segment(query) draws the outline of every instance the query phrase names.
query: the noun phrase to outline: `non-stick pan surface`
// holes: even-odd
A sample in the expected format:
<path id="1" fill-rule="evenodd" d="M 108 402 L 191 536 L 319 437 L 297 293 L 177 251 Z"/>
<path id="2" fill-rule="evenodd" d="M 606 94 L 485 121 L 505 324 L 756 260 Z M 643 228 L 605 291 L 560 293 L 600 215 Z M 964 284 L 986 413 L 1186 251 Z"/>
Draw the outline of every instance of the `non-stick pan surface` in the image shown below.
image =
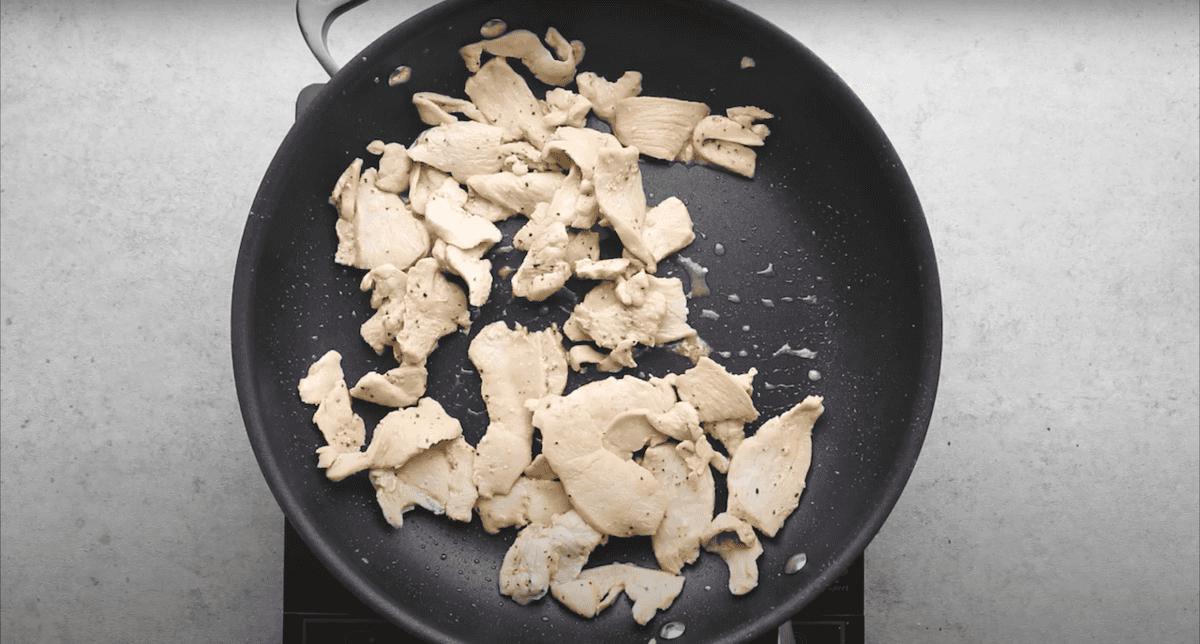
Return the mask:
<path id="1" fill-rule="evenodd" d="M 936 263 L 922 211 L 902 164 L 879 126 L 847 87 L 814 54 L 768 22 L 723 1 L 576 2 L 455 1 L 436 6 L 388 32 L 337 73 L 293 126 L 267 171 L 248 218 L 236 271 L 231 314 L 235 378 L 248 434 L 270 488 L 306 543 L 343 583 L 386 618 L 429 642 L 647 642 L 668 621 L 687 626 L 679 642 L 738 642 L 765 633 L 813 599 L 863 551 L 896 502 L 918 456 L 931 413 L 940 363 L 941 315 Z M 416 90 L 462 96 L 467 73 L 456 49 L 480 38 L 480 26 L 493 18 L 543 35 L 549 26 L 588 47 L 580 68 L 614 80 L 628 69 L 643 72 L 643 93 L 705 102 L 717 114 L 732 106 L 754 105 L 774 113 L 753 181 L 712 167 L 642 160 L 649 204 L 676 195 L 688 205 L 698 237 L 682 254 L 705 268 L 709 294 L 691 298 L 689 320 L 731 373 L 756 369 L 754 401 L 764 421 L 812 394 L 823 396 L 827 410 L 814 431 L 812 467 L 799 507 L 775 538 L 765 538 L 758 588 L 742 597 L 729 594 L 726 564 L 708 552 L 685 570 L 687 582 L 675 604 L 644 627 L 633 622 L 626 597 L 594 619 L 580 618 L 549 597 L 525 607 L 499 594 L 496 578 L 514 529 L 489 536 L 477 520 L 466 524 L 414 509 L 399 530 L 386 524 L 365 474 L 332 484 L 316 466 L 315 450 L 323 442 L 311 419 L 314 408 L 299 401 L 295 386 L 312 362 L 330 348 L 342 352 L 347 381 L 395 365 L 390 356 L 379 357 L 359 338 L 359 326 L 373 312 L 358 286 L 363 272 L 334 264 L 336 214 L 328 199 L 336 179 L 355 156 L 371 161 L 364 148 L 373 138 L 409 144 L 423 128 L 409 99 Z M 589 285 L 578 281 L 542 304 L 513 300 L 501 278 L 489 304 L 473 312 L 473 327 L 445 338 L 430 358 L 428 392 L 461 421 L 468 442 L 477 443 L 487 423 L 477 375 L 464 354 L 474 332 L 501 317 L 537 330 L 563 321 Z M 588 565 L 622 561 L 656 567 L 648 538 L 615 539 L 594 553 Z M 659 375 L 691 366 L 683 357 L 658 348 L 640 353 L 634 376 Z M 389 410 L 355 401 L 369 428 Z M 669 259 L 658 274 L 692 279 L 679 259 Z M 519 265 L 522 253 L 495 250 L 494 267 Z M 787 558 L 805 552 L 809 564 L 794 575 L 783 574 Z M 391 87 L 387 78 L 401 64 L 412 68 L 411 81 Z M 569 390 L 596 375 L 572 373 Z M 716 511 L 725 507 L 722 484 Z"/>

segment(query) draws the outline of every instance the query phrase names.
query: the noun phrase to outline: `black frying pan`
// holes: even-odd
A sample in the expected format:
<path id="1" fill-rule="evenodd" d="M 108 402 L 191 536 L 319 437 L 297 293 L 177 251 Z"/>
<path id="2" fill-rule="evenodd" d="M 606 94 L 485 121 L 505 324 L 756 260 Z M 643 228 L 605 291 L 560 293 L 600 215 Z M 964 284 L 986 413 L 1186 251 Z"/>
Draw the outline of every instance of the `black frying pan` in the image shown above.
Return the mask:
<path id="1" fill-rule="evenodd" d="M 931 415 L 940 365 L 941 313 L 936 262 L 921 207 L 898 156 L 871 115 L 830 69 L 786 33 L 743 9 L 722 1 L 526 2 L 454 0 L 420 13 L 377 40 L 334 76 L 296 122 L 267 170 L 247 221 L 237 266 L 232 300 L 232 345 L 237 389 L 251 443 L 273 494 L 306 543 L 342 582 L 383 616 L 429 642 L 646 642 L 671 620 L 687 625 L 679 643 L 746 641 L 778 625 L 813 599 L 861 554 L 896 502 L 917 458 Z M 755 402 L 765 421 L 810 394 L 823 395 L 827 410 L 815 429 L 812 469 L 799 507 L 775 538 L 765 539 L 758 588 L 741 598 L 729 595 L 725 563 L 708 552 L 686 570 L 687 583 L 675 604 L 644 627 L 634 623 L 625 597 L 593 620 L 579 618 L 549 597 L 524 608 L 498 593 L 497 574 L 515 531 L 489 536 L 476 520 L 466 525 L 414 509 L 398 531 L 386 525 L 365 475 L 332 484 L 315 465 L 314 450 L 323 442 L 295 388 L 310 363 L 330 348 L 341 352 L 348 382 L 394 364 L 359 340 L 358 327 L 372 312 L 358 285 L 363 272 L 333 263 L 336 240 L 329 193 L 341 171 L 375 138 L 409 144 L 424 127 L 409 100 L 415 90 L 462 96 L 467 73 L 456 49 L 479 38 L 480 25 L 493 18 L 542 34 L 551 26 L 588 47 L 580 68 L 613 80 L 630 69 L 644 73 L 643 94 L 704 101 L 718 114 L 730 106 L 756 105 L 775 114 L 753 181 L 710 167 L 642 161 L 650 204 L 674 195 L 687 202 L 699 237 L 683 254 L 706 267 L 711 295 L 692 299 L 690 320 L 732 373 L 757 368 Z M 430 359 L 429 393 L 461 420 L 470 443 L 479 440 L 487 422 L 476 376 L 465 356 L 469 332 L 445 337 Z M 564 319 L 587 285 L 577 282 L 541 305 L 510 299 L 502 278 L 490 304 L 474 312 L 474 331 L 503 316 L 537 330 Z M 655 567 L 648 538 L 614 540 L 594 553 L 589 566 L 620 560 Z M 642 377 L 683 370 L 690 363 L 667 350 L 650 350 L 638 355 Z M 794 575 L 783 574 L 785 560 L 803 551 L 809 564 Z M 387 78 L 400 64 L 412 67 L 411 81 L 392 87 Z M 370 428 L 388 410 L 356 401 Z M 518 267 L 521 254 L 496 251 L 493 264 Z M 659 275 L 689 276 L 674 258 L 661 265 Z M 778 352 L 784 345 L 816 351 L 814 359 Z M 572 374 L 569 389 L 595 376 Z M 746 55 L 757 65 L 741 68 Z"/>

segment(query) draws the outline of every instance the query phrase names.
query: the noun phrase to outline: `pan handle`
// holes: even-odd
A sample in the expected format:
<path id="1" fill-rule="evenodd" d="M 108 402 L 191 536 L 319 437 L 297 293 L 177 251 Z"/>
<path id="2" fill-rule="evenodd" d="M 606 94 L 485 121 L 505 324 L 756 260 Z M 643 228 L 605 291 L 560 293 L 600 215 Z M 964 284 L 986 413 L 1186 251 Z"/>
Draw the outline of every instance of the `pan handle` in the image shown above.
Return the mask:
<path id="1" fill-rule="evenodd" d="M 327 34 L 329 27 L 335 19 L 343 13 L 367 0 L 297 0 L 296 8 L 299 27 L 309 48 L 320 64 L 331 77 L 338 71 L 339 67 L 330 54 L 327 43 Z"/>

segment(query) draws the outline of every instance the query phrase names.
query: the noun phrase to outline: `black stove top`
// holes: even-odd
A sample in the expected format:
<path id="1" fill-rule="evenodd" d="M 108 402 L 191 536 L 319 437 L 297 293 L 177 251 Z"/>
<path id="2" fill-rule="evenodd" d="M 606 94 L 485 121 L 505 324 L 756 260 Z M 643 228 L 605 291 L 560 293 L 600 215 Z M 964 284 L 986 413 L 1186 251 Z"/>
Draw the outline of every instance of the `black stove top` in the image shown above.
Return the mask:
<path id="1" fill-rule="evenodd" d="M 425 644 L 422 640 L 408 634 L 380 617 L 337 581 L 308 548 L 290 523 L 285 522 L 284 558 L 283 643 L 326 644 Z M 844 575 L 792 619 L 796 644 L 861 644 L 864 640 L 863 593 L 863 560 L 860 556 Z M 754 640 L 753 644 L 777 644 L 776 634 L 772 633 Z"/>

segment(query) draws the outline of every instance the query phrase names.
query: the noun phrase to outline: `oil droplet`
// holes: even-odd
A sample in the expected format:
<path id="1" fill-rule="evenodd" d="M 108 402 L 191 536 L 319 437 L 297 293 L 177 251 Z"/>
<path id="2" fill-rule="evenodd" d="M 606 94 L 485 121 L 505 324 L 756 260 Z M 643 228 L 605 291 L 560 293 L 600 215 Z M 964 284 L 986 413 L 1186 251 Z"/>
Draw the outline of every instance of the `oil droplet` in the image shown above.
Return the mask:
<path id="1" fill-rule="evenodd" d="M 549 617 L 547 616 L 542 616 L 541 619 L 543 622 L 547 622 L 549 621 Z"/>
<path id="2" fill-rule="evenodd" d="M 794 574 L 802 569 L 807 564 L 807 558 L 805 553 L 800 553 L 789 558 L 785 564 L 784 571 L 787 574 Z"/>
<path id="3" fill-rule="evenodd" d="M 723 256 L 725 253 L 725 249 L 724 245 L 720 243 L 716 243 L 714 247 L 714 254 L 718 256 Z"/>
<path id="4" fill-rule="evenodd" d="M 669 622 L 662 627 L 660 634 L 663 638 L 668 640 L 677 638 L 684 634 L 686 626 L 681 622 Z"/>
<path id="5" fill-rule="evenodd" d="M 395 69 L 389 77 L 388 82 L 390 86 L 394 86 L 402 84 L 410 80 L 412 71 L 411 68 L 405 65 L 401 65 Z"/>
<path id="6" fill-rule="evenodd" d="M 447 558 L 447 554 L 443 553 L 440 557 L 441 560 L 446 560 Z"/>
<path id="7" fill-rule="evenodd" d="M 736 303 L 740 303 L 740 297 L 736 294 L 731 294 L 726 298 L 731 302 Z"/>
<path id="8" fill-rule="evenodd" d="M 709 309 L 701 309 L 701 317 L 708 318 L 706 319 L 716 320 L 720 317 L 718 313 Z"/>
<path id="9" fill-rule="evenodd" d="M 820 380 L 822 376 L 819 371 L 815 370 L 811 370 L 808 372 L 808 376 L 811 381 L 816 381 Z"/>
<path id="10" fill-rule="evenodd" d="M 481 26 L 480 31 L 481 36 L 485 38 L 494 38 L 500 36 L 506 31 L 507 27 L 506 23 L 500 19 L 490 19 Z"/>
<path id="11" fill-rule="evenodd" d="M 763 305 L 764 306 L 768 308 L 774 308 L 774 302 L 770 299 L 762 299 L 761 301 Z"/>
<path id="12" fill-rule="evenodd" d="M 775 274 L 773 263 L 769 263 L 767 267 L 761 271 L 757 271 L 756 274 L 768 277 L 772 277 L 776 275 Z"/>

